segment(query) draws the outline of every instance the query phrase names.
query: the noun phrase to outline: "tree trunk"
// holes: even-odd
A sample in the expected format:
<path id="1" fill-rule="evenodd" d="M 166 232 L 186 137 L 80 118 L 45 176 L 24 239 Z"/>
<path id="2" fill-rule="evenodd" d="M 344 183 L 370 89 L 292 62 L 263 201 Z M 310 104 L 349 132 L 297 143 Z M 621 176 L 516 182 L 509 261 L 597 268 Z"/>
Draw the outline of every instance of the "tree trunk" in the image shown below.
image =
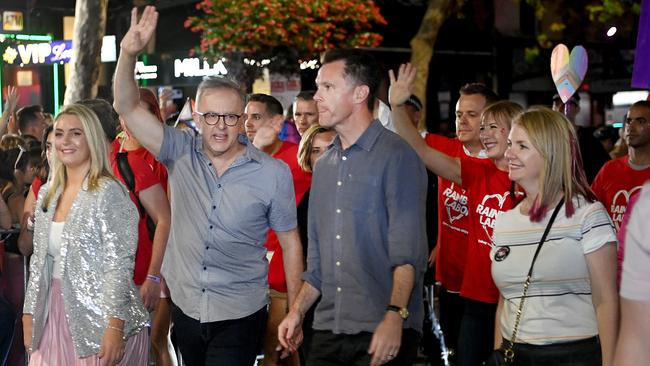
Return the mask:
<path id="1" fill-rule="evenodd" d="M 95 98 L 97 94 L 102 40 L 105 32 L 107 7 L 108 0 L 76 0 L 73 45 L 73 59 L 70 70 L 70 77 L 67 83 L 64 100 L 64 105 L 70 104 L 83 99 Z"/>
<path id="2" fill-rule="evenodd" d="M 429 0 L 429 4 L 418 32 L 410 42 L 412 50 L 411 63 L 418 69 L 418 76 L 415 82 L 415 89 L 414 93 L 421 99 L 423 106 L 426 106 L 427 84 L 430 61 L 432 57 L 434 49 L 434 44 L 437 38 L 438 32 L 450 12 L 452 0 Z M 419 127 L 423 129 L 426 125 L 426 109 L 423 109 Z"/>

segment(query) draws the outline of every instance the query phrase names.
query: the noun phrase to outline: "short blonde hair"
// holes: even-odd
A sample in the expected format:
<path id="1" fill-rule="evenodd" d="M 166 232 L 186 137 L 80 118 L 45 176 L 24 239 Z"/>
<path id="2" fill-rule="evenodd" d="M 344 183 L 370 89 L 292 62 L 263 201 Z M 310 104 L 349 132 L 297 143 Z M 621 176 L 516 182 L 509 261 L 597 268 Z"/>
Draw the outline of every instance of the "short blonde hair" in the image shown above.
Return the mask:
<path id="1" fill-rule="evenodd" d="M 513 124 L 519 126 L 525 130 L 532 144 L 542 157 L 545 162 L 540 177 L 538 198 L 536 196 L 530 215 L 531 221 L 540 221 L 544 218 L 552 203 L 557 197 L 558 192 L 563 192 L 566 208 L 566 217 L 571 217 L 575 210 L 572 203 L 572 198 L 577 195 L 582 195 L 588 202 L 594 202 L 595 196 L 588 184 L 584 171 L 576 133 L 571 123 L 565 116 L 546 107 L 536 106 L 521 114 L 514 119 Z"/>
<path id="2" fill-rule="evenodd" d="M 491 104 L 486 107 L 483 111 L 481 115 L 481 122 L 487 119 L 491 118 L 498 122 L 504 122 L 508 130 L 510 130 L 512 124 L 512 120 L 524 111 L 523 107 L 517 103 L 506 100 L 502 100 Z"/>
<path id="3" fill-rule="evenodd" d="M 81 121 L 90 153 L 90 169 L 87 176 L 88 182 L 88 189 L 93 190 L 99 188 L 99 182 L 102 177 L 108 177 L 114 179 L 108 157 L 108 146 L 104 133 L 97 115 L 89 108 L 80 104 L 73 104 L 64 107 L 62 111 L 57 115 L 54 125 L 55 132 L 60 118 L 65 115 L 72 115 L 77 117 Z M 64 187 L 67 181 L 67 175 L 66 168 L 58 158 L 56 154 L 52 154 L 51 183 L 43 201 L 42 208 L 46 210 L 50 202 L 59 187 Z"/>
<path id="4" fill-rule="evenodd" d="M 316 136 L 321 133 L 328 132 L 334 132 L 334 130 L 330 128 L 316 124 L 309 127 L 304 133 L 299 144 L 297 159 L 298 159 L 298 163 L 302 170 L 309 173 L 313 172 L 313 168 L 311 165 L 310 157 L 313 146 L 313 141 Z"/>

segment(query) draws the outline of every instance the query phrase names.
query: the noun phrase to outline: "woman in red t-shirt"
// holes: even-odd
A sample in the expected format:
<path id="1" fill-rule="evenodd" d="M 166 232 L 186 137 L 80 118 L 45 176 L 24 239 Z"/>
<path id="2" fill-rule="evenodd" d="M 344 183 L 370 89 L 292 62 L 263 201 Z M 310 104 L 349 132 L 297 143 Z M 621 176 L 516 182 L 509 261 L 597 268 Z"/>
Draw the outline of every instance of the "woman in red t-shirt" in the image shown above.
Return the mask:
<path id="1" fill-rule="evenodd" d="M 130 134 L 121 120 L 122 134 L 112 143 L 111 163 L 114 174 L 125 183 L 117 163 L 117 152 L 127 152 L 128 162 L 134 177 L 134 190 L 131 194 L 132 199 L 138 208 L 144 211 L 140 218 L 138 250 L 136 254 L 136 260 L 134 278 L 136 285 L 140 286 L 140 294 L 146 307 L 154 311 L 151 327 L 151 341 L 156 364 L 164 366 L 177 364 L 169 336 L 171 317 L 171 300 L 160 272 L 168 238 L 171 221 L 171 212 L 167 195 L 167 170 L 160 162 L 134 138 Z M 154 93 L 148 89 L 140 88 L 140 104 L 148 109 L 163 123 L 157 99 Z M 148 218 L 152 219 L 155 224 L 155 231 L 151 239 L 147 227 Z"/>
<path id="2" fill-rule="evenodd" d="M 440 177 L 461 185 L 466 191 L 468 198 L 469 218 L 468 245 L 465 270 L 462 282 L 460 295 L 465 301 L 458 342 L 457 365 L 478 365 L 489 356 L 493 348 L 495 314 L 499 293 L 491 277 L 491 265 L 489 254 L 492 244 L 492 230 L 497 214 L 511 208 L 515 200 L 512 184 L 508 176 L 508 162 L 504 155 L 507 148 L 507 141 L 512 119 L 523 111 L 521 105 L 508 101 L 502 101 L 488 105 L 481 114 L 480 139 L 489 159 L 479 159 L 463 156 L 459 158 L 451 157 L 427 145 L 409 121 L 403 105 L 411 94 L 415 77 L 415 69 L 408 65 L 404 65 L 400 68 L 397 80 L 391 72 L 391 84 L 389 96 L 393 112 L 393 118 L 397 132 L 408 141 L 422 159 L 428 169 Z"/>

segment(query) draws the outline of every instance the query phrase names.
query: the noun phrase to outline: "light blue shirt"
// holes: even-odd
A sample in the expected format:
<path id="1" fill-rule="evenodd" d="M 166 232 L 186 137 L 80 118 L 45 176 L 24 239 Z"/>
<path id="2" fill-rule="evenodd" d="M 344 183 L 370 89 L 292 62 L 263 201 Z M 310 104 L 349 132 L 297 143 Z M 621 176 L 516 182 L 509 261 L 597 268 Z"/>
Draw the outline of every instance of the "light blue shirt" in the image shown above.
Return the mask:
<path id="1" fill-rule="evenodd" d="M 207 156 L 203 152 L 202 137 L 192 131 L 181 131 L 165 126 L 163 142 L 157 159 L 167 166 L 171 193 L 172 224 L 162 270 L 175 304 L 188 316 L 204 323 L 243 318 L 259 310 L 267 304 L 267 285 L 268 263 L 264 246 L 269 228 L 280 232 L 296 228 L 296 208 L 292 178 L 289 167 L 285 163 L 272 158 L 253 147 L 242 134 L 238 142 L 246 146 L 245 153 L 236 159 L 219 178 Z"/>

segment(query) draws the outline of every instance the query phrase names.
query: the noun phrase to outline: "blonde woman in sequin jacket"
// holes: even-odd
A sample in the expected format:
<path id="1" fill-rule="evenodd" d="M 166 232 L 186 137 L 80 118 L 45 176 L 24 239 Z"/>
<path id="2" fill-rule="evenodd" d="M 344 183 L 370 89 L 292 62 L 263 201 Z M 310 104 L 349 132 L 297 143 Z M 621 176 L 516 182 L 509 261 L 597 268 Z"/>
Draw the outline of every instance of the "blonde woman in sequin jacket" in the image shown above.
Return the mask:
<path id="1" fill-rule="evenodd" d="M 40 190 L 35 209 L 34 250 L 30 267 L 31 273 L 25 300 L 23 321 L 25 346 L 31 351 L 30 365 L 146 365 L 148 357 L 147 315 L 132 279 L 137 238 L 138 214 L 124 187 L 113 178 L 107 156 L 107 145 L 97 117 L 90 109 L 80 105 L 69 105 L 56 117 L 53 162 L 51 180 Z"/>

